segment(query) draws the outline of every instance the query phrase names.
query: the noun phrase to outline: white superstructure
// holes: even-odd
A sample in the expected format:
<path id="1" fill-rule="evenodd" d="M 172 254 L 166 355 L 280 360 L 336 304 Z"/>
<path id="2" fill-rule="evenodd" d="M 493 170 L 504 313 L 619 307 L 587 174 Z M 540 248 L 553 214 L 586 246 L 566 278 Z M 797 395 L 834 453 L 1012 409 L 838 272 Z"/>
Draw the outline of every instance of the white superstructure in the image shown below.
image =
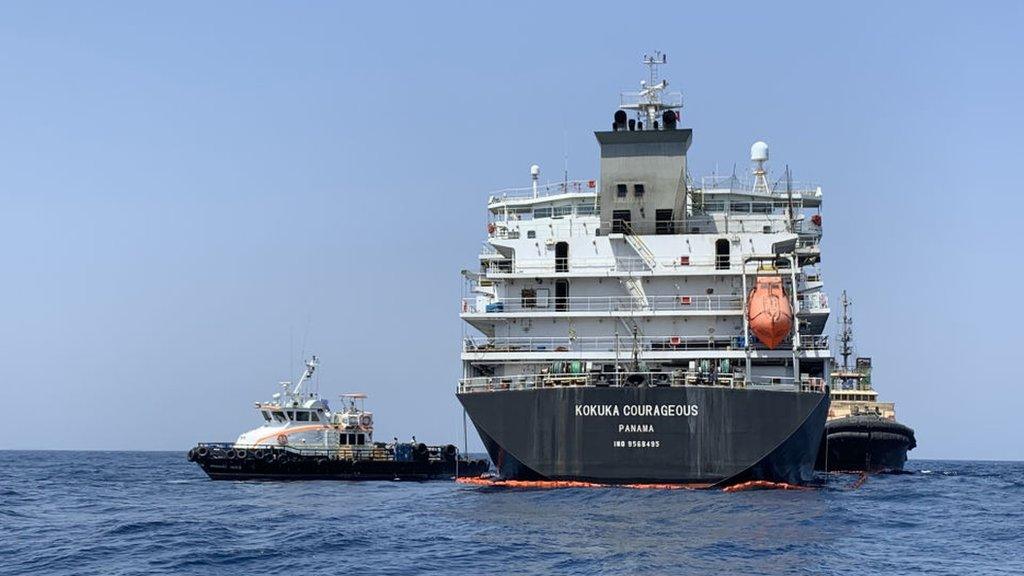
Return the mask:
<path id="1" fill-rule="evenodd" d="M 629 374 L 649 384 L 712 384 L 734 386 L 821 387 L 831 371 L 831 357 L 824 329 L 830 311 L 819 272 L 822 192 L 819 186 L 791 182 L 787 175 L 773 180 L 768 171 L 768 145 L 758 141 L 751 149 L 752 167 L 750 179 L 712 176 L 693 182 L 685 171 L 691 131 L 676 127 L 683 99 L 676 94 L 663 94 L 668 82 L 657 80 L 657 65 L 665 61 L 661 55 L 644 60 L 653 70 L 640 92 L 623 96 L 611 131 L 595 133 L 601 146 L 601 179 L 540 184 L 537 166 L 531 168 L 532 186 L 495 192 L 488 197 L 487 237 L 478 270 L 465 270 L 466 290 L 459 309 L 466 326 L 462 355 L 464 370 L 460 390 L 532 388 L 554 380 L 594 384 Z M 793 310 L 792 332 L 782 344 L 771 350 L 752 333 L 747 318 L 748 300 L 758 275 L 780 276 Z"/>

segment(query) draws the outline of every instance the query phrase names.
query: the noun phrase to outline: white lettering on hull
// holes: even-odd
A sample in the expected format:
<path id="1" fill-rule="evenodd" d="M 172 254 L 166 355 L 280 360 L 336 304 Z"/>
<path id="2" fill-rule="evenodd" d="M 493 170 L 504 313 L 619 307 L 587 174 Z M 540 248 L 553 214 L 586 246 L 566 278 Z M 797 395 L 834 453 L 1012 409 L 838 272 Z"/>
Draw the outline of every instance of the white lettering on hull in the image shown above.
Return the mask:
<path id="1" fill-rule="evenodd" d="M 665 404 L 657 405 L 647 404 L 643 405 L 635 404 L 629 404 L 621 406 L 610 404 L 576 404 L 575 409 L 576 416 L 603 416 L 607 417 L 618 416 L 649 417 L 696 417 L 699 413 L 698 404 Z"/>

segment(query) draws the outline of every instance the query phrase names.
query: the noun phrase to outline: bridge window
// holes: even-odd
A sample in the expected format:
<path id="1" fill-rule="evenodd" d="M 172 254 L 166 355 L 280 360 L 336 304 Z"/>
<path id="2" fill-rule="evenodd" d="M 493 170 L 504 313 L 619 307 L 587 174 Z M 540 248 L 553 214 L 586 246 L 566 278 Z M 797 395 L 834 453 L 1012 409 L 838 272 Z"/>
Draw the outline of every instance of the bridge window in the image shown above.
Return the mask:
<path id="1" fill-rule="evenodd" d="M 625 184 L 617 184 L 617 198 L 626 198 L 628 194 L 628 186 Z"/>
<path id="2" fill-rule="evenodd" d="M 536 231 L 534 230 L 528 230 L 527 233 L 527 238 L 530 239 L 534 239 L 536 236 Z"/>
<path id="3" fill-rule="evenodd" d="M 278 411 L 274 411 L 272 414 L 274 418 L 275 421 L 280 422 L 285 422 L 286 418 L 283 412 Z"/>
<path id="4" fill-rule="evenodd" d="M 358 434 L 356 437 L 356 444 L 359 445 L 364 445 L 365 443 L 365 435 L 363 434 Z"/>
<path id="5" fill-rule="evenodd" d="M 304 421 L 308 422 L 309 420 L 309 413 L 305 411 L 299 411 L 297 412 L 296 413 L 296 420 L 299 421 Z"/>
<path id="6" fill-rule="evenodd" d="M 310 415 L 310 420 L 313 421 L 318 422 L 321 420 L 320 419 L 317 412 L 311 412 Z"/>
<path id="7" fill-rule="evenodd" d="M 261 411 L 261 413 L 264 419 L 268 422 L 272 421 L 271 420 L 271 417 L 269 413 L 266 411 Z"/>
<path id="8" fill-rule="evenodd" d="M 634 185 L 634 196 L 637 198 L 643 198 L 645 191 L 645 185 L 639 183 Z"/>

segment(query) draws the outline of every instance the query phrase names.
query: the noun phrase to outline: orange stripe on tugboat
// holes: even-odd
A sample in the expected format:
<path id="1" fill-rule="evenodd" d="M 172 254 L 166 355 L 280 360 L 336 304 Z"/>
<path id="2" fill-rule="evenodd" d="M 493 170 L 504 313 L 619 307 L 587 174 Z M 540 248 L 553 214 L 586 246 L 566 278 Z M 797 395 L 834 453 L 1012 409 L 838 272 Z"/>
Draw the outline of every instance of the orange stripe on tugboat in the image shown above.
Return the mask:
<path id="1" fill-rule="evenodd" d="M 254 444 L 258 445 L 269 439 L 278 437 L 282 435 L 286 437 L 292 433 L 312 430 L 329 429 L 333 427 L 321 425 L 312 425 L 308 426 L 303 426 L 291 428 L 289 429 L 279 430 L 275 432 L 257 439 Z"/>

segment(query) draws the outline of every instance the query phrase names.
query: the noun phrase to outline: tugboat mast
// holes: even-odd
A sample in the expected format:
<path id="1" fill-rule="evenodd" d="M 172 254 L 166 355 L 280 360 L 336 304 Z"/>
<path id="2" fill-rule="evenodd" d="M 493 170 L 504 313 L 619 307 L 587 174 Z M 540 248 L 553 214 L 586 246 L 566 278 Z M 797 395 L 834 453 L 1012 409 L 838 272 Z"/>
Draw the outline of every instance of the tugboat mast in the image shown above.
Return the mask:
<path id="1" fill-rule="evenodd" d="M 845 289 L 841 295 L 842 310 L 840 340 L 842 345 L 841 352 L 843 359 L 843 372 L 848 373 L 850 369 L 849 364 L 849 358 L 854 354 L 853 345 L 852 317 L 849 314 L 848 308 L 850 304 Z"/>

